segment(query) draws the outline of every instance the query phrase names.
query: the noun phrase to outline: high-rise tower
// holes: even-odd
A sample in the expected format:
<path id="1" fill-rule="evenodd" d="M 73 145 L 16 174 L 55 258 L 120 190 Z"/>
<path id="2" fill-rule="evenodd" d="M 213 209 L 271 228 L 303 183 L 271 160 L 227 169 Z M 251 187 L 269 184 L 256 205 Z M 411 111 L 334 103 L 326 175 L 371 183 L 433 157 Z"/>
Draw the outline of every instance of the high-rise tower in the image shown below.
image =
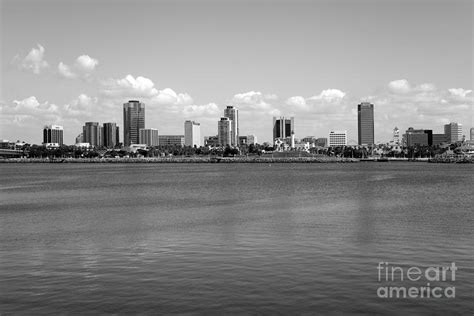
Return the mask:
<path id="1" fill-rule="evenodd" d="M 358 105 L 358 145 L 374 145 L 374 105 L 367 102 L 363 102 Z"/>
<path id="2" fill-rule="evenodd" d="M 232 106 L 227 106 L 225 110 L 224 111 L 224 117 L 230 118 L 229 119 L 233 122 L 231 122 L 232 128 L 231 143 L 230 145 L 234 146 L 238 146 L 239 144 L 239 119 L 238 110 Z"/>
<path id="3" fill-rule="evenodd" d="M 139 144 L 139 130 L 145 128 L 145 104 L 135 100 L 132 100 L 127 103 L 123 103 L 123 118 L 124 122 L 123 126 L 124 132 L 124 146 L 129 146 L 132 144 Z"/>
<path id="4" fill-rule="evenodd" d="M 184 124 L 185 146 L 193 146 L 200 147 L 201 145 L 200 127 L 200 123 L 194 121 L 187 120 Z"/>
<path id="5" fill-rule="evenodd" d="M 43 131 L 43 143 L 46 144 L 52 143 L 56 144 L 63 145 L 63 137 L 64 131 L 62 126 L 56 125 L 45 125 Z"/>
<path id="6" fill-rule="evenodd" d="M 220 146 L 223 146 L 232 145 L 232 136 L 234 135 L 232 132 L 232 121 L 227 117 L 222 117 L 218 123 L 218 142 Z"/>

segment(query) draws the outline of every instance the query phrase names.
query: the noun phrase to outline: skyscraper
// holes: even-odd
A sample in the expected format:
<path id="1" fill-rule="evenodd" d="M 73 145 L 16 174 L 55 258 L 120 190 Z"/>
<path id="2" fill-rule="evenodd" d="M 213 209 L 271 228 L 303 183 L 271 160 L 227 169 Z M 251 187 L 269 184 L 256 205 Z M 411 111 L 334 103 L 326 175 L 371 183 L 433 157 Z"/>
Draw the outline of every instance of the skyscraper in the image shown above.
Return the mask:
<path id="1" fill-rule="evenodd" d="M 85 143 L 89 143 L 92 146 L 96 147 L 100 147 L 103 145 L 102 134 L 102 128 L 99 124 L 98 122 L 86 122 L 84 126 L 83 127 L 83 139 Z"/>
<path id="2" fill-rule="evenodd" d="M 56 125 L 45 125 L 43 131 L 43 144 L 49 144 L 53 143 L 55 144 L 59 144 L 59 146 L 63 145 L 63 137 L 64 131 L 62 126 Z"/>
<path id="3" fill-rule="evenodd" d="M 220 146 L 223 146 L 232 145 L 232 136 L 234 135 L 232 132 L 232 121 L 227 117 L 222 117 L 218 123 L 218 141 Z"/>
<path id="4" fill-rule="evenodd" d="M 474 141 L 474 127 L 470 128 L 470 140 L 473 141 Z"/>
<path id="5" fill-rule="evenodd" d="M 275 139 L 279 138 L 280 139 L 290 139 L 294 133 L 294 117 L 287 118 L 283 117 L 278 118 L 274 117 L 273 118 L 273 144 L 275 144 Z"/>
<path id="6" fill-rule="evenodd" d="M 462 124 L 451 122 L 451 123 L 444 125 L 444 133 L 446 136 L 446 141 L 450 143 L 454 143 L 458 141 L 462 141 Z"/>
<path id="7" fill-rule="evenodd" d="M 104 123 L 103 126 L 103 145 L 108 148 L 114 148 L 119 142 L 119 134 L 118 130 L 120 129 L 116 126 L 116 123 Z"/>
<path id="8" fill-rule="evenodd" d="M 185 146 L 195 146 L 199 147 L 201 146 L 200 127 L 200 123 L 193 121 L 188 120 L 184 122 L 185 136 Z"/>
<path id="9" fill-rule="evenodd" d="M 358 145 L 374 145 L 374 105 L 370 103 L 366 102 L 361 102 L 363 103 L 358 104 Z"/>
<path id="10" fill-rule="evenodd" d="M 232 127 L 231 144 L 233 146 L 238 146 L 239 144 L 239 119 L 238 110 L 236 109 L 232 106 L 227 106 L 225 110 L 224 111 L 224 117 L 225 117 L 229 118 L 232 122 L 231 123 Z"/>
<path id="11" fill-rule="evenodd" d="M 158 130 L 153 128 L 149 128 L 147 129 L 140 129 L 139 134 L 139 143 L 141 144 L 145 144 L 148 146 L 158 146 L 159 144 Z"/>
<path id="12" fill-rule="evenodd" d="M 124 146 L 130 146 L 130 144 L 139 144 L 139 130 L 145 128 L 145 104 L 135 100 L 131 100 L 127 103 L 123 103 L 123 116 L 124 122 L 123 126 L 124 132 Z"/>

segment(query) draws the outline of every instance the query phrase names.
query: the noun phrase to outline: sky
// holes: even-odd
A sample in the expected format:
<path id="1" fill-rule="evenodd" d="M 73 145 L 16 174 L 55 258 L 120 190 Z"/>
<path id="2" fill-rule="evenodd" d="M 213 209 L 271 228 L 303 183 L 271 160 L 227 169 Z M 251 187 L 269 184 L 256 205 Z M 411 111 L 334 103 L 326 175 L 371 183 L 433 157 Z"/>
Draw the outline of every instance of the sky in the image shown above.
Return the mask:
<path id="1" fill-rule="evenodd" d="M 86 121 L 113 122 L 123 125 L 123 103 L 135 98 L 146 104 L 146 128 L 158 128 L 160 134 L 184 134 L 184 120 L 200 121 L 202 136 L 217 135 L 217 123 L 228 104 L 239 109 L 240 135 L 256 135 L 259 143 L 272 140 L 272 116 L 295 116 L 295 137 L 327 137 L 330 130 L 347 130 L 349 142 L 357 141 L 357 104 L 364 100 L 374 104 L 376 142 L 389 142 L 395 125 L 403 132 L 409 127 L 431 129 L 436 133 L 443 133 L 443 123 L 461 122 L 465 136 L 473 125 L 473 2 L 469 0 L 359 0 L 272 1 L 266 0 L 175 0 L 171 1 L 127 0 L 0 0 L 1 23 L 0 138 L 41 144 L 44 124 L 64 125 L 65 144 L 73 144 Z"/>

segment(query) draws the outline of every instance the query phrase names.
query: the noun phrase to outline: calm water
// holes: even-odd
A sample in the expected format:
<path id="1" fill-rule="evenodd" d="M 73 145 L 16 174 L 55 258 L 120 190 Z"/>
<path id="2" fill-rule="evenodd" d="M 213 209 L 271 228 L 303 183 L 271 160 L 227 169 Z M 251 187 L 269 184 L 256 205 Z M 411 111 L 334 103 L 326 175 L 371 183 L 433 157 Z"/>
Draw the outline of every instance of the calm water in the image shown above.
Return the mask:
<path id="1" fill-rule="evenodd" d="M 170 313 L 353 313 L 474 314 L 474 206 L 472 197 L 474 165 L 411 163 L 360 163 L 356 164 L 139 164 L 91 164 L 1 164 L 0 242 L 0 313 Z M 379 298 L 376 291 L 379 286 L 377 267 L 379 262 L 386 262 L 407 268 L 411 266 L 426 267 L 456 263 L 456 281 L 432 283 L 446 287 L 455 286 L 455 298 Z M 418 283 L 406 281 L 393 284 L 411 286 Z"/>

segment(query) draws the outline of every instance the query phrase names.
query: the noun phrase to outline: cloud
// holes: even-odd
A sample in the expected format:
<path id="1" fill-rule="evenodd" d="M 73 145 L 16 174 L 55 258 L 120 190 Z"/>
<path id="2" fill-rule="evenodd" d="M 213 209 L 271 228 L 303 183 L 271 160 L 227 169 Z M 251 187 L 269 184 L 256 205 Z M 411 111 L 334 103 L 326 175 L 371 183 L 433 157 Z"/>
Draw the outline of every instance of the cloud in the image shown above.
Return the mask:
<path id="1" fill-rule="evenodd" d="M 45 124 L 45 122 L 49 122 L 54 123 L 59 121 L 60 117 L 59 109 L 57 105 L 46 102 L 40 102 L 35 96 L 31 96 L 21 100 L 14 100 L 9 104 L 2 104 L 0 110 L 2 113 L 2 119 L 5 119 L 5 126 L 12 125 L 23 127 L 33 122 L 41 124 Z"/>
<path id="2" fill-rule="evenodd" d="M 58 71 L 59 75 L 65 78 L 69 79 L 82 78 L 86 79 L 89 78 L 98 65 L 99 61 L 87 55 L 82 55 L 77 58 L 72 66 L 67 65 L 62 62 L 58 63 Z"/>
<path id="3" fill-rule="evenodd" d="M 301 96 L 294 96 L 292 97 L 291 97 L 286 100 L 286 104 L 292 107 L 301 108 L 306 108 L 307 105 L 306 102 L 305 98 Z"/>
<path id="4" fill-rule="evenodd" d="M 473 91 L 461 88 L 440 89 L 431 83 L 425 83 L 414 85 L 404 79 L 402 80 L 396 80 L 388 83 L 387 89 L 367 98 L 374 106 L 376 130 L 376 138 L 378 141 L 389 140 L 391 136 L 390 127 L 397 126 L 404 132 L 409 127 L 431 129 L 436 133 L 443 133 L 443 124 L 451 121 L 462 123 L 466 126 L 472 125 L 472 105 L 474 100 L 471 93 Z"/>
<path id="5" fill-rule="evenodd" d="M 41 71 L 49 66 L 46 60 L 44 60 L 45 48 L 41 45 L 37 43 L 37 47 L 32 48 L 28 54 L 22 59 L 19 55 L 15 56 L 14 61 L 19 67 L 21 69 L 33 72 L 35 74 L 41 73 Z"/>
<path id="6" fill-rule="evenodd" d="M 390 82 L 388 85 L 389 90 L 394 93 L 398 94 L 402 94 L 407 93 L 411 91 L 411 88 L 409 82 L 405 79 L 401 79 L 399 80 L 395 80 Z"/>
<path id="7" fill-rule="evenodd" d="M 328 90 L 323 90 L 320 94 L 309 98 L 309 100 L 320 100 L 326 102 L 340 102 L 346 95 L 346 93 L 338 89 L 326 89 Z"/>
<path id="8" fill-rule="evenodd" d="M 70 67 L 65 64 L 61 62 L 60 62 L 58 66 L 58 71 L 60 75 L 66 78 L 71 79 L 76 78 L 77 76 L 71 69 Z"/>
<path id="9" fill-rule="evenodd" d="M 90 56 L 86 55 L 81 55 L 76 59 L 75 64 L 76 68 L 81 71 L 84 72 L 90 72 L 94 71 L 96 67 L 99 63 L 97 59 L 91 58 Z"/>
<path id="10" fill-rule="evenodd" d="M 189 94 L 185 93 L 177 93 L 173 90 L 169 88 L 165 88 L 164 90 L 160 90 L 152 99 L 153 104 L 155 102 L 159 104 L 189 105 L 193 103 L 193 100 Z"/>
<path id="11" fill-rule="evenodd" d="M 452 89 L 448 89 L 448 90 L 451 95 L 452 96 L 456 98 L 465 99 L 469 93 L 470 94 L 472 91 L 473 90 L 468 90 L 461 88 L 450 88 Z"/>
<path id="12" fill-rule="evenodd" d="M 64 106 L 64 110 L 63 114 L 64 117 L 75 118 L 80 118 L 91 117 L 92 115 L 97 116 L 96 110 L 98 101 L 97 97 L 91 97 L 85 94 L 80 94 L 77 98 L 73 100 L 69 103 Z"/>
<path id="13" fill-rule="evenodd" d="M 218 118 L 219 113 L 222 109 L 215 103 L 207 103 L 209 104 L 201 105 L 186 105 L 183 109 L 183 113 L 185 117 L 197 117 L 208 116 L 215 117 L 215 119 L 216 123 Z"/>

